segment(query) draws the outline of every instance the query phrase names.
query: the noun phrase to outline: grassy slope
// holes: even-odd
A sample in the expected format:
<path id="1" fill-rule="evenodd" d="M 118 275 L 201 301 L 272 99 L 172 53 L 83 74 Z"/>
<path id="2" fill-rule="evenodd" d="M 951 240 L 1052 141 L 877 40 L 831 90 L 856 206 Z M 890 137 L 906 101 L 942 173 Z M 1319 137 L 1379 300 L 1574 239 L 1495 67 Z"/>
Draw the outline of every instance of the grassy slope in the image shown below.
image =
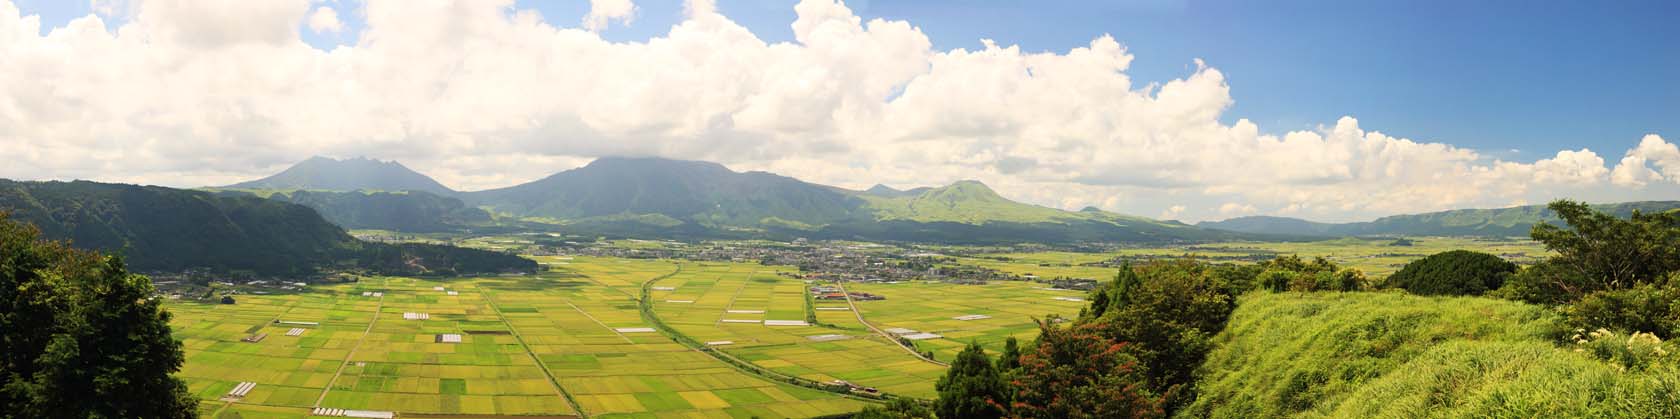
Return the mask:
<path id="1" fill-rule="evenodd" d="M 1509 301 L 1480 298 L 1429 298 L 1390 293 L 1258 293 L 1246 295 L 1201 371 L 1200 398 L 1182 417 L 1394 417 L 1674 417 L 1675 392 L 1680 380 L 1674 372 L 1621 373 L 1613 366 L 1553 345 L 1546 335 L 1554 329 L 1554 319 L 1542 308 Z"/>

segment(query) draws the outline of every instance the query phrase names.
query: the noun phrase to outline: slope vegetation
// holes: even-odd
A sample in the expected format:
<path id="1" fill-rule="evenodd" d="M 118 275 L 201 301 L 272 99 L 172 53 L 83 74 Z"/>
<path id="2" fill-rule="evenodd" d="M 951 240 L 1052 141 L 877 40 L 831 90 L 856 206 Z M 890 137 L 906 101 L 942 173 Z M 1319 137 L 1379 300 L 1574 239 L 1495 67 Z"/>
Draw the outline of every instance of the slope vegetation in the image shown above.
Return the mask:
<path id="1" fill-rule="evenodd" d="M 1670 368 L 1633 372 L 1554 345 L 1550 335 L 1557 332 L 1556 319 L 1544 308 L 1508 301 L 1469 297 L 1423 297 L 1394 293 L 1255 293 L 1245 295 L 1225 330 L 1215 337 L 1216 348 L 1198 371 L 1199 399 L 1178 416 L 1224 418 L 1287 417 L 1389 418 L 1446 417 L 1673 417 L 1680 403 L 1674 390 L 1680 387 L 1680 375 Z"/>

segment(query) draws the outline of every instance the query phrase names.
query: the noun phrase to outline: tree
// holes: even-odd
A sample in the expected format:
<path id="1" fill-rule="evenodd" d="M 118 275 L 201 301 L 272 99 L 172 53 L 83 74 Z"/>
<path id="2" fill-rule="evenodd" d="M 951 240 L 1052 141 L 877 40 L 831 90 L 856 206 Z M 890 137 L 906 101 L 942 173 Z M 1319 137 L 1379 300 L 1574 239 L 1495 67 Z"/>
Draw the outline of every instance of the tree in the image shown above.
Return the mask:
<path id="1" fill-rule="evenodd" d="M 1236 299 L 1207 265 L 1191 260 L 1151 263 L 1138 270 L 1139 284 L 1129 292 L 1128 305 L 1110 308 L 1103 318 L 1088 323 L 1095 332 L 1115 342 L 1128 342 L 1126 352 L 1140 361 L 1154 393 L 1189 397 L 1187 386 L 1193 384 L 1193 373 L 1212 348 L 1211 337 L 1221 331 L 1236 305 Z M 1173 399 L 1168 408 L 1181 400 Z"/>
<path id="2" fill-rule="evenodd" d="M 1006 338 L 1004 348 L 999 359 L 997 361 L 997 368 L 1001 374 L 1020 368 L 1020 360 L 1021 352 L 1019 346 L 1018 341 L 1015 337 L 1011 336 Z"/>
<path id="3" fill-rule="evenodd" d="M 1163 418 L 1162 400 L 1151 393 L 1137 360 L 1124 352 L 1126 344 L 1115 342 L 1099 335 L 1091 324 L 1077 325 L 1070 328 L 1058 328 L 1040 320 L 1041 333 L 1035 350 L 1021 357 L 1022 368 L 1011 384 L 1015 392 L 1007 417 L 1027 419 Z"/>
<path id="4" fill-rule="evenodd" d="M 997 419 L 1003 415 L 1003 403 L 1007 400 L 1005 385 L 995 366 L 978 343 L 971 342 L 965 349 L 958 354 L 947 370 L 947 374 L 935 384 L 939 395 L 934 405 L 934 411 L 938 417 L 949 418 Z"/>
<path id="5" fill-rule="evenodd" d="M 219 302 L 222 304 L 235 304 L 236 302 L 235 298 L 230 295 L 224 295 Z"/>
<path id="6" fill-rule="evenodd" d="M 1509 276 L 1518 270 L 1518 266 L 1495 255 L 1465 250 L 1453 250 L 1432 255 L 1411 262 L 1385 280 L 1387 287 L 1404 289 L 1411 293 L 1421 295 L 1479 295 L 1500 288 Z"/>
<path id="7" fill-rule="evenodd" d="M 872 405 L 864 407 L 858 414 L 854 415 L 852 419 L 934 419 L 933 412 L 926 406 L 914 400 L 903 398 L 897 398 L 890 401 L 885 405 Z"/>
<path id="8" fill-rule="evenodd" d="M 1580 283 L 1558 282 L 1554 284 L 1576 298 L 1594 291 L 1630 288 L 1637 284 L 1651 282 L 1680 269 L 1680 212 L 1672 211 L 1650 215 L 1635 210 L 1628 219 L 1621 219 L 1592 209 L 1585 203 L 1559 199 L 1547 207 L 1567 223 L 1569 230 L 1545 222 L 1534 225 L 1530 236 L 1558 255 L 1551 260 L 1574 271 L 1577 279 L 1586 279 Z"/>
<path id="9" fill-rule="evenodd" d="M 63 244 L 39 240 L 40 231 L 0 216 L 0 332 L 0 405 L 10 417 L 168 418 L 196 418 L 197 401 L 188 392 L 184 382 L 169 375 L 179 370 L 184 360 L 180 344 L 172 338 L 168 324 L 169 314 L 163 310 L 148 278 L 128 272 L 122 259 L 72 249 Z"/>

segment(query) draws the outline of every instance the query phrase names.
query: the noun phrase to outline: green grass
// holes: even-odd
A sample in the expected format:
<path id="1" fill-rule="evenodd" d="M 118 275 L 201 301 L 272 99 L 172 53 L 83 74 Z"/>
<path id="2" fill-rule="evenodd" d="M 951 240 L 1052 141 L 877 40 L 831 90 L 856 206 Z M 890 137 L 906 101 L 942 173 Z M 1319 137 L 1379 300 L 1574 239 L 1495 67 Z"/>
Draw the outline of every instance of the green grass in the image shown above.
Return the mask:
<path id="1" fill-rule="evenodd" d="M 1200 370 L 1199 398 L 1182 416 L 1224 418 L 1276 417 L 1399 418 L 1428 417 L 1674 417 L 1680 379 L 1671 368 L 1635 373 L 1619 372 L 1615 366 L 1554 345 L 1551 335 L 1556 333 L 1556 318 L 1546 309 L 1515 302 L 1473 297 L 1433 298 L 1391 293 L 1258 293 L 1245 295 L 1226 330 L 1215 337 L 1217 347 Z"/>

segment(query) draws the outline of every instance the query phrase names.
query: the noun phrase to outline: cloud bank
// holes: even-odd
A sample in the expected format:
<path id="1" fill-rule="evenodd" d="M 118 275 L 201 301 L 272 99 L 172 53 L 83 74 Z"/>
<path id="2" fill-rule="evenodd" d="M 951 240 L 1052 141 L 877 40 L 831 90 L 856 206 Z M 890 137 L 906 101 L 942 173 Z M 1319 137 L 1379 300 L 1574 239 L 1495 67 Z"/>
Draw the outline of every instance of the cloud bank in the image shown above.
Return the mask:
<path id="1" fill-rule="evenodd" d="M 1642 138 L 1613 166 L 1592 149 L 1566 150 L 1534 162 L 1505 161 L 1448 144 L 1412 140 L 1367 128 L 1350 116 L 1305 131 L 1271 132 L 1246 119 L 1220 122 L 1233 101 L 1224 73 L 1201 61 L 1184 77 L 1162 83 L 1136 83 L 1126 72 L 1133 58 L 1122 43 L 1104 34 L 1065 52 L 1026 52 L 1003 41 L 981 40 L 975 49 L 936 50 L 914 22 L 860 19 L 838 1 L 804 0 L 795 7 L 794 42 L 768 44 L 703 0 L 690 0 L 687 19 L 647 42 L 610 43 L 596 34 L 612 23 L 629 24 L 637 10 L 628 0 L 596 0 L 577 28 L 546 21 L 534 11 L 516 9 L 510 0 L 368 0 L 361 10 L 343 15 L 307 0 L 218 1 L 148 0 L 120 27 L 91 14 L 41 35 L 40 20 L 0 0 L 0 134 L 0 178 L 79 178 L 185 186 L 220 185 L 265 175 L 311 155 L 366 156 L 399 160 L 459 189 L 482 189 L 527 181 L 610 154 L 719 161 L 739 170 L 767 170 L 815 182 L 858 188 L 880 183 L 904 187 L 978 178 L 1012 198 L 1071 210 L 1090 205 L 1123 212 L 1200 219 L 1265 213 L 1335 220 L 1473 206 L 1500 206 L 1565 197 L 1605 200 L 1673 198 L 1680 179 L 1680 150 L 1657 134 Z M 322 51 L 300 41 L 300 31 L 341 32 L 345 15 L 366 19 L 355 44 Z"/>

